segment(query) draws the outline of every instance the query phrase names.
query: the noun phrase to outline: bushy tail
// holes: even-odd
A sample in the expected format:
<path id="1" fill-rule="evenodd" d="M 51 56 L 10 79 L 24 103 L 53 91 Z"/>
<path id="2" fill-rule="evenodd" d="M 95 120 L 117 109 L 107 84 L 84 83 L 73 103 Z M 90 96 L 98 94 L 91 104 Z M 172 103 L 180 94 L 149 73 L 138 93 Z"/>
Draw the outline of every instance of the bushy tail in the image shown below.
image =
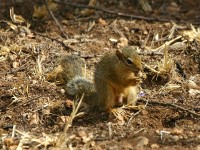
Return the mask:
<path id="1" fill-rule="evenodd" d="M 71 96 L 80 96 L 84 93 L 86 98 L 87 96 L 88 98 L 88 96 L 92 98 L 95 98 L 90 96 L 94 95 L 96 92 L 95 87 L 93 82 L 82 77 L 78 76 L 69 81 L 65 87 L 66 93 Z"/>

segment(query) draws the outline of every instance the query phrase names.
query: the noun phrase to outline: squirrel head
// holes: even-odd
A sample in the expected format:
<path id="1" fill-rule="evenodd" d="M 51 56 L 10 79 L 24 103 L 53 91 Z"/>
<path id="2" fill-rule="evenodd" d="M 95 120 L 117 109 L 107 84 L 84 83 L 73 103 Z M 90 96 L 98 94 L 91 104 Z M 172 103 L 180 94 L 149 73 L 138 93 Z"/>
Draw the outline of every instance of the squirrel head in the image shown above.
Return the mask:
<path id="1" fill-rule="evenodd" d="M 142 66 L 141 59 L 140 55 L 138 54 L 136 50 L 137 50 L 137 47 L 135 46 L 129 46 L 131 47 L 126 47 L 120 50 L 116 50 L 116 55 L 118 58 L 121 63 L 122 61 L 123 66 L 128 69 L 135 73 L 136 74 L 138 74 L 139 71 L 142 70 Z"/>

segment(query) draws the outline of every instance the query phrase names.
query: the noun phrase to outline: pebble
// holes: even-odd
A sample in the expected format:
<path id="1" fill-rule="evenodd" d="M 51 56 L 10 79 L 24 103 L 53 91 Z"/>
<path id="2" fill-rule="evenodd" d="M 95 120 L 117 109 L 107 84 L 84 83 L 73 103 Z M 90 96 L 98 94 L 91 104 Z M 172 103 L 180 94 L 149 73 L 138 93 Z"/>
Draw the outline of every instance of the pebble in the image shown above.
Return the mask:
<path id="1" fill-rule="evenodd" d="M 157 144 L 151 144 L 151 148 L 153 149 L 157 149 L 161 147 Z"/>

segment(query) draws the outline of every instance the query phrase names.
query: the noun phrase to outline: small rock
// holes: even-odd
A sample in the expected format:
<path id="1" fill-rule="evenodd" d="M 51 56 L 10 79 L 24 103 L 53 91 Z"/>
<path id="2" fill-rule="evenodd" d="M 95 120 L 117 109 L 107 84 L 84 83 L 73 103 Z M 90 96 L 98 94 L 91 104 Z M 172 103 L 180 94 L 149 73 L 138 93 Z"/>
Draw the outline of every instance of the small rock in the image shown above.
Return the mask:
<path id="1" fill-rule="evenodd" d="M 141 111 L 142 115 L 147 115 L 148 113 L 148 111 L 144 110 Z"/>
<path id="2" fill-rule="evenodd" d="M 192 89 L 189 90 L 189 95 L 192 96 L 196 96 L 194 95 L 200 94 L 200 90 Z"/>
<path id="3" fill-rule="evenodd" d="M 175 2 L 171 2 L 171 6 L 176 7 L 178 7 L 178 4 Z"/>
<path id="4" fill-rule="evenodd" d="M 172 136 L 173 141 L 175 141 L 175 142 L 179 140 L 180 139 L 179 136 L 175 135 L 176 136 Z"/>
<path id="5" fill-rule="evenodd" d="M 117 43 L 118 41 L 118 40 L 113 38 L 109 38 L 109 42 L 110 41 L 113 43 Z"/>
<path id="6" fill-rule="evenodd" d="M 90 145 L 93 147 L 97 145 L 96 144 L 95 141 L 91 141 Z"/>
<path id="7" fill-rule="evenodd" d="M 137 148 L 142 148 L 143 147 L 149 143 L 149 139 L 145 137 L 141 136 L 138 137 L 133 140 L 137 143 L 135 144 Z"/>
<path id="8" fill-rule="evenodd" d="M 197 138 L 197 140 L 200 140 L 200 135 L 198 135 Z"/>
<path id="9" fill-rule="evenodd" d="M 60 90 L 63 95 L 65 92 L 65 91 L 66 90 L 62 89 Z"/>
<path id="10" fill-rule="evenodd" d="M 13 145 L 9 147 L 9 150 L 16 150 L 18 146 L 19 145 Z"/>
<path id="11" fill-rule="evenodd" d="M 200 145 L 197 145 L 196 150 L 200 150 Z"/>
<path id="12" fill-rule="evenodd" d="M 194 133 L 190 131 L 187 133 L 187 136 L 192 137 L 194 136 Z"/>
<path id="13" fill-rule="evenodd" d="M 148 33 L 148 31 L 146 30 L 142 33 L 145 35 L 149 34 Z"/>
<path id="14" fill-rule="evenodd" d="M 86 132 L 84 131 L 79 131 L 78 134 L 80 137 L 84 137 L 87 136 Z"/>
<path id="15" fill-rule="evenodd" d="M 163 24 L 167 27 L 171 26 L 171 23 L 167 22 Z"/>
<path id="16" fill-rule="evenodd" d="M 157 144 L 152 144 L 151 147 L 153 149 L 157 149 L 161 147 Z"/>
<path id="17" fill-rule="evenodd" d="M 13 68 L 15 68 L 15 69 L 19 67 L 19 62 L 15 61 L 13 63 Z"/>
<path id="18" fill-rule="evenodd" d="M 178 128 L 180 129 L 176 128 L 174 128 L 171 132 L 172 135 L 178 135 L 183 134 L 183 129 Z"/>
<path id="19" fill-rule="evenodd" d="M 156 130 L 156 132 L 155 130 L 156 134 L 160 135 L 160 130 Z"/>
<path id="20" fill-rule="evenodd" d="M 133 145 L 129 142 L 127 141 L 123 141 L 122 144 L 122 149 L 133 149 Z"/>
<path id="21" fill-rule="evenodd" d="M 125 26 L 124 28 L 126 32 L 127 30 L 129 33 L 129 28 Z"/>

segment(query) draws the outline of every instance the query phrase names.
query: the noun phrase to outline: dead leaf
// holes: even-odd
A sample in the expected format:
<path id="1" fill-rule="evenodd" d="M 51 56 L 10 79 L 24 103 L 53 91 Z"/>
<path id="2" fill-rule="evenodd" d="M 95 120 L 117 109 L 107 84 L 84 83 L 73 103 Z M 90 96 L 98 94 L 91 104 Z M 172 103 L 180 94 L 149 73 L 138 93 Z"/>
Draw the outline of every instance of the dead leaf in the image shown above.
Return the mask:
<path id="1" fill-rule="evenodd" d="M 99 19 L 99 23 L 100 23 L 105 26 L 107 25 L 107 22 L 101 18 Z"/>
<path id="2" fill-rule="evenodd" d="M 167 91 L 168 92 L 177 90 L 181 88 L 181 85 L 176 84 L 172 84 L 168 83 L 167 84 L 159 90 L 163 91 Z"/>
<path id="3" fill-rule="evenodd" d="M 148 13 L 152 12 L 152 8 L 150 4 L 149 5 L 148 0 L 139 0 L 139 2 L 143 10 L 147 13 Z"/>
<path id="4" fill-rule="evenodd" d="M 196 29 L 191 23 L 190 27 L 191 25 L 191 30 L 184 30 L 183 32 L 183 36 L 187 37 L 190 42 L 194 41 L 195 40 L 199 42 L 200 42 L 200 28 L 198 28 Z"/>
<path id="5" fill-rule="evenodd" d="M 94 137 L 92 133 L 90 133 L 87 135 L 85 131 L 81 130 L 83 131 L 79 131 L 78 134 L 82 139 L 84 143 L 88 143 L 90 141 L 92 141 L 90 140 Z"/>
<path id="6" fill-rule="evenodd" d="M 31 125 L 35 124 L 35 125 L 39 124 L 39 115 L 36 111 L 31 117 L 30 123 Z"/>
<path id="7" fill-rule="evenodd" d="M 117 44 L 117 48 L 122 48 L 128 46 L 128 39 L 126 37 L 122 37 L 119 39 L 119 43 Z"/>
<path id="8" fill-rule="evenodd" d="M 19 139 L 15 138 L 8 137 L 10 138 L 5 138 L 3 139 L 3 143 L 6 147 L 6 148 L 10 150 L 11 148 L 15 147 L 16 148 L 17 147 L 19 143 Z"/>
<path id="9" fill-rule="evenodd" d="M 67 108 L 72 108 L 73 106 L 73 101 L 71 100 L 66 100 L 64 104 Z"/>
<path id="10" fill-rule="evenodd" d="M 71 122 L 71 117 L 69 116 L 59 116 L 59 117 L 63 123 L 66 123 Z"/>
<path id="11" fill-rule="evenodd" d="M 14 9 L 15 8 L 11 7 L 10 12 L 10 17 L 14 23 L 18 23 L 19 24 L 27 22 L 26 21 L 22 16 L 14 14 Z"/>
<path id="12" fill-rule="evenodd" d="M 1 46 L 0 44 L 0 55 L 4 55 L 3 56 L 8 54 L 9 52 L 10 54 L 10 49 L 8 47 L 4 46 Z"/>
<path id="13" fill-rule="evenodd" d="M 165 47 L 164 52 L 164 57 L 162 61 L 158 63 L 158 74 L 162 74 L 160 75 L 165 74 L 171 73 L 169 72 L 172 70 L 173 64 L 174 64 L 172 59 L 169 55 L 168 51 L 168 47 Z"/>
<path id="14" fill-rule="evenodd" d="M 89 16 L 94 14 L 95 12 L 95 10 L 89 9 L 85 8 L 87 9 L 85 9 L 82 11 L 81 12 L 82 15 L 85 16 Z M 97 4 L 97 0 L 90 0 L 88 6 L 95 6 Z"/>
<path id="15" fill-rule="evenodd" d="M 16 68 L 15 69 L 19 67 L 19 62 L 15 61 L 14 61 L 12 66 L 14 67 L 12 68 Z"/>
<path id="16" fill-rule="evenodd" d="M 33 17 L 32 15 L 33 20 L 45 20 L 49 18 L 49 14 L 47 10 L 45 5 L 42 5 L 38 6 L 34 5 Z M 58 4 L 53 2 L 52 0 L 48 0 L 47 2 L 48 8 L 49 6 L 50 11 L 55 12 L 59 9 L 59 5 Z"/>
<path id="17" fill-rule="evenodd" d="M 197 85 L 194 81 L 190 80 L 187 81 L 187 86 L 191 89 L 195 89 L 200 90 L 200 86 Z"/>

